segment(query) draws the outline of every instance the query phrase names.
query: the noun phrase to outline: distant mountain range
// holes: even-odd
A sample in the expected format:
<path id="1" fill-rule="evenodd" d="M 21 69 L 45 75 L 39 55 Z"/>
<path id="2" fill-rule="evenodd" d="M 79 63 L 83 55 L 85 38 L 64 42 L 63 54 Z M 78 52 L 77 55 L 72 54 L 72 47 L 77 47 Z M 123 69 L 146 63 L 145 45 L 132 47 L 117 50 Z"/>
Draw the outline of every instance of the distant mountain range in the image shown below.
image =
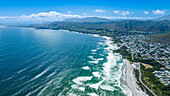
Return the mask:
<path id="1" fill-rule="evenodd" d="M 147 34 L 154 33 L 159 34 L 166 33 L 170 32 L 170 22 L 169 17 L 170 15 L 169 15 L 158 18 L 157 20 L 149 20 L 145 21 L 137 20 L 129 20 L 113 21 L 103 18 L 93 17 L 81 18 L 77 18 L 67 19 L 63 21 L 59 21 L 48 24 L 37 24 L 26 26 L 24 27 L 32 27 L 40 29 L 53 29 L 57 30 L 62 29 L 66 30 L 75 31 L 83 33 L 97 34 L 113 36 L 120 34 L 131 34 L 131 32 L 139 33 L 139 34 L 142 33 Z M 166 37 L 164 38 L 160 37 L 160 40 L 167 40 L 170 38 L 165 36 L 168 34 L 166 34 L 162 37 Z M 159 39 L 159 36 L 157 36 L 157 39 Z M 155 39 L 152 40 L 155 41 Z"/>
<path id="2" fill-rule="evenodd" d="M 76 18 L 66 19 L 62 22 L 113 22 L 111 20 L 103 18 L 93 17 L 89 17 L 85 18 Z"/>
<path id="3" fill-rule="evenodd" d="M 64 21 L 60 22 L 55 22 L 48 25 L 48 27 L 52 28 L 67 29 L 73 29 L 77 28 L 90 29 L 99 29 L 97 30 L 102 29 L 100 30 L 105 29 L 114 29 L 115 31 L 117 30 L 122 32 L 123 30 L 123 32 L 128 31 L 139 31 L 150 32 L 163 33 L 170 32 L 170 21 L 166 20 L 160 21 L 154 21 L 150 20 L 146 21 L 132 20 L 113 21 L 103 22 L 98 21 L 96 20 L 101 20 L 97 18 L 98 19 L 93 20 L 93 22 L 88 21 L 86 22 L 80 21 L 82 22 L 70 22 L 72 21 L 68 22 Z M 82 19 L 85 20 L 89 20 L 87 17 L 86 19 Z"/>
<path id="4" fill-rule="evenodd" d="M 154 20 L 160 21 L 163 20 L 170 20 L 170 15 L 167 15 L 160 17 Z"/>
<path id="5" fill-rule="evenodd" d="M 73 30 L 77 30 L 84 29 L 89 30 L 93 29 L 98 30 L 103 30 L 110 29 L 114 31 L 112 32 L 122 32 L 137 31 L 150 32 L 161 33 L 165 33 L 170 32 L 170 20 L 165 20 L 168 19 L 169 19 L 170 15 L 168 15 L 157 19 L 156 21 L 150 20 L 145 21 L 137 20 L 129 20 L 113 21 L 103 18 L 93 17 L 81 18 L 77 18 L 67 19 L 63 21 L 59 21 L 48 24 L 46 24 L 42 26 L 42 24 L 40 24 L 41 26 L 35 24 L 34 27 L 46 28 L 59 29 Z"/>
<path id="6" fill-rule="evenodd" d="M 70 19 L 65 19 L 63 22 L 80 22 L 80 23 L 83 23 L 83 22 L 112 22 L 113 20 L 110 20 L 105 18 L 98 18 L 98 17 L 86 17 L 86 18 L 70 18 Z M 170 20 L 170 15 L 166 15 L 155 19 L 152 19 L 152 21 L 162 21 L 162 20 Z M 126 21 L 126 20 L 114 20 L 114 21 Z M 128 21 L 128 20 L 127 20 Z"/>

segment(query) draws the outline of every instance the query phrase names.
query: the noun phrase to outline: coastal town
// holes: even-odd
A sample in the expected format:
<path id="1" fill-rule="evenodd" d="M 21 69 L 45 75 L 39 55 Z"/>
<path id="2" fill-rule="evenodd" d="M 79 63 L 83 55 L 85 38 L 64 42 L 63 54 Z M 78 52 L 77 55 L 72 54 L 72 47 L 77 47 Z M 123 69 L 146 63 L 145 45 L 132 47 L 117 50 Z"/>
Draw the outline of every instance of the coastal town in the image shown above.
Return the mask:
<path id="1" fill-rule="evenodd" d="M 170 85 L 170 74 L 169 70 L 170 66 L 170 52 L 169 45 L 167 44 L 156 43 L 148 42 L 150 39 L 148 36 L 144 35 L 124 35 L 122 36 L 117 36 L 117 40 L 118 39 L 123 43 L 119 43 L 119 45 L 125 46 L 127 47 L 127 51 L 131 54 L 132 60 L 136 59 L 137 60 L 141 59 L 144 60 L 154 60 L 159 63 L 163 65 L 161 69 L 160 67 L 160 70 L 154 70 L 153 75 L 160 79 L 162 83 L 166 85 Z"/>
<path id="2" fill-rule="evenodd" d="M 0 5 L 0 96 L 170 96 L 170 0 L 1 0 Z"/>

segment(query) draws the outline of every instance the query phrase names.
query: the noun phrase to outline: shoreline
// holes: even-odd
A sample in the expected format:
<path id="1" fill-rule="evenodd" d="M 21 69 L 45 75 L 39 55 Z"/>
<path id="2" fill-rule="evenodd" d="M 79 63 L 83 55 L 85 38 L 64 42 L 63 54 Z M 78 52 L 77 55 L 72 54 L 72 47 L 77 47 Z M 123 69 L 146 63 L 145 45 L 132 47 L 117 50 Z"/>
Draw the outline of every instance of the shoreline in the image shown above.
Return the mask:
<path id="1" fill-rule="evenodd" d="M 125 65 L 125 72 L 124 70 L 125 78 L 125 85 L 129 88 L 132 93 L 132 96 L 148 96 L 145 92 L 144 93 L 136 82 L 136 79 L 133 73 L 133 71 L 134 67 L 130 64 L 128 60 L 122 58 Z M 67 30 L 63 30 L 66 31 L 67 31 L 75 33 L 82 34 L 91 35 L 91 36 L 104 38 L 109 41 L 110 41 L 110 44 L 113 45 L 114 43 L 113 44 L 114 38 L 113 40 L 111 36 L 107 36 L 98 34 L 94 34 L 84 33 L 73 31 Z M 35 29 L 37 28 L 27 28 L 29 29 Z M 26 28 L 28 27 L 18 27 L 21 28 Z M 53 29 L 46 29 L 49 30 L 55 30 Z M 109 50 L 113 50 L 115 49 L 111 49 Z"/>
<path id="2" fill-rule="evenodd" d="M 130 64 L 129 60 L 125 59 L 122 58 L 125 65 L 125 70 L 124 68 L 125 72 L 124 70 L 125 78 L 124 76 L 125 80 L 125 85 L 129 88 L 132 93 L 132 96 L 148 96 L 148 94 L 142 90 L 141 89 L 139 85 L 137 83 L 137 78 L 136 78 L 134 73 L 133 72 L 135 71 L 133 71 L 135 67 L 135 65 Z M 113 44 L 114 39 L 111 38 L 113 37 L 106 36 L 102 36 L 98 34 L 89 34 L 95 36 L 96 37 L 100 37 L 105 38 L 105 39 L 110 41 L 112 43 L 109 43 L 113 45 L 114 43 Z M 112 49 L 110 50 L 114 50 L 116 49 Z M 112 54 L 114 54 L 113 51 Z M 119 54 L 120 56 L 120 53 Z"/>
<path id="3" fill-rule="evenodd" d="M 127 86 L 131 91 L 133 96 L 148 96 L 144 91 L 143 92 L 137 83 L 136 84 L 136 79 L 134 75 L 136 74 L 133 74 L 134 66 L 130 64 L 131 63 L 127 60 L 125 59 L 123 60 L 125 64 L 125 83 Z"/>

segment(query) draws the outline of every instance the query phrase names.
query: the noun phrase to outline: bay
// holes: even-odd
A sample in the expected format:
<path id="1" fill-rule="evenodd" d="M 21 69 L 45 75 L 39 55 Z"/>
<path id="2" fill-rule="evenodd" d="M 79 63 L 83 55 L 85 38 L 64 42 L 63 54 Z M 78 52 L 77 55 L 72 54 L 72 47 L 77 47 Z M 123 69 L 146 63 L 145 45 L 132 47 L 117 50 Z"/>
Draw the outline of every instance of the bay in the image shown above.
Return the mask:
<path id="1" fill-rule="evenodd" d="M 118 96 L 131 95 L 131 93 L 125 84 L 124 77 L 124 70 L 125 70 L 123 61 L 120 55 L 112 53 L 109 49 L 116 49 L 117 45 L 111 42 L 110 38 L 93 35 L 83 34 L 72 32 L 65 30 L 55 30 L 39 29 L 7 27 L 0 27 L 0 90 L 0 96 L 11 96 L 9 95 L 18 96 L 28 95 L 36 96 L 34 95 L 44 96 L 48 95 L 53 96 L 59 95 L 66 96 L 81 95 L 85 96 L 86 95 L 93 96 L 97 95 L 102 96 L 108 95 L 109 96 Z"/>

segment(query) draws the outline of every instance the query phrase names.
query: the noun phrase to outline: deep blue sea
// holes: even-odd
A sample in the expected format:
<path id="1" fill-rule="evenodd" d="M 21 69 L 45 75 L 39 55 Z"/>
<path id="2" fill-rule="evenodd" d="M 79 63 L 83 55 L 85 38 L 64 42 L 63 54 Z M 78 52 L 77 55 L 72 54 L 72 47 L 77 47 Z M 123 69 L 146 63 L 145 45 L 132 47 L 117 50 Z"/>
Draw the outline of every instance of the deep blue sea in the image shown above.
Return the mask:
<path id="1" fill-rule="evenodd" d="M 122 59 L 120 55 L 114 53 L 109 49 L 116 49 L 117 45 L 111 42 L 108 37 L 102 37 L 94 35 L 82 34 L 74 32 L 70 32 L 65 30 L 55 30 L 39 29 L 7 27 L 0 27 L 0 96 L 126 96 L 132 96 L 131 92 L 125 84 L 125 78 L 124 73 L 125 67 Z"/>

